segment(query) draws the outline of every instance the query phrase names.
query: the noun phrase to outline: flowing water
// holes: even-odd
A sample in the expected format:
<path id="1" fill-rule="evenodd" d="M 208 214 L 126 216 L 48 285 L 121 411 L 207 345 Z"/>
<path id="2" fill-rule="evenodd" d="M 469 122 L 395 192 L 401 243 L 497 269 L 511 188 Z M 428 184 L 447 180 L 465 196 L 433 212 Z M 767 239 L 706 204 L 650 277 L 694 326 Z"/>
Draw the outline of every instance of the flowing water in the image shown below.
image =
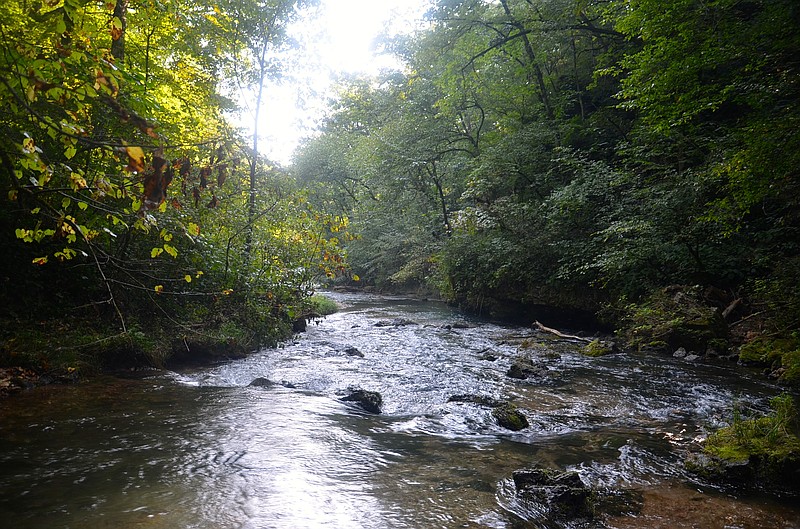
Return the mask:
<path id="1" fill-rule="evenodd" d="M 333 294 L 343 307 L 280 349 L 265 350 L 240 361 L 183 373 L 156 373 L 140 379 L 104 378 L 76 386 L 41 388 L 0 402 L 0 528 L 337 528 L 551 528 L 555 523 L 520 500 L 510 476 L 514 470 L 533 465 L 576 470 L 587 485 L 636 490 L 644 500 L 639 514 L 605 519 L 606 527 L 722 528 L 800 528 L 800 508 L 764 498 L 735 498 L 693 480 L 682 468 L 683 455 L 707 430 L 731 418 L 733 404 L 763 411 L 779 389 L 728 364 L 698 367 L 673 358 L 627 354 L 588 359 L 577 352 L 579 346 L 522 328 L 505 327 L 467 318 L 442 304 L 355 294 Z M 515 433 L 496 426 L 489 407 L 447 400 L 464 393 L 512 401 L 526 414 L 531 427 Z M 382 414 L 374 415 L 339 399 L 355 387 L 382 393 Z M 510 364 L 521 355 L 534 359 L 545 375 L 529 382 L 506 377 Z M 259 376 L 277 383 L 268 387 L 248 387 Z"/>

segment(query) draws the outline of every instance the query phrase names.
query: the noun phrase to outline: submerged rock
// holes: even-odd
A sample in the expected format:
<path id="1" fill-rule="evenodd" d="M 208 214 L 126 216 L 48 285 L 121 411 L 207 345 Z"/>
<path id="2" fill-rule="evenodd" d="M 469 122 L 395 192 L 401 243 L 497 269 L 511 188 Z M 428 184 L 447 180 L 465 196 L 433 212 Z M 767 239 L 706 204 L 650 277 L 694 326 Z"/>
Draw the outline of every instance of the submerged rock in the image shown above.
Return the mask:
<path id="1" fill-rule="evenodd" d="M 492 415 L 495 419 L 498 425 L 512 431 L 519 431 L 528 427 L 529 423 L 524 414 L 514 405 L 510 403 L 505 403 L 496 407 L 492 411 Z"/>
<path id="2" fill-rule="evenodd" d="M 350 394 L 340 399 L 342 402 L 353 402 L 366 411 L 377 414 L 381 413 L 382 397 L 378 392 L 369 391 L 360 389 L 352 390 Z"/>
<path id="3" fill-rule="evenodd" d="M 555 517 L 571 519 L 578 518 L 593 518 L 593 511 L 590 499 L 592 490 L 581 482 L 578 472 L 562 472 L 541 468 L 531 468 L 514 471 L 512 477 L 517 490 L 517 494 L 540 505 L 540 509 Z"/>
<path id="4" fill-rule="evenodd" d="M 412 325 L 418 325 L 418 323 L 404 318 L 396 318 L 391 320 L 380 320 L 373 325 L 376 327 L 398 327 Z"/>
<path id="5" fill-rule="evenodd" d="M 640 514 L 643 504 L 643 497 L 639 490 L 596 488 L 584 484 L 577 472 L 535 467 L 514 471 L 512 477 L 518 496 L 539 519 L 543 514 L 550 520 L 556 522 L 558 527 L 564 525 L 570 527 L 606 527 L 602 520 L 610 516 L 624 516 Z M 573 525 L 577 520 L 580 525 Z"/>
<path id="6" fill-rule="evenodd" d="M 491 397 L 471 394 L 464 394 L 460 395 L 454 395 L 448 398 L 447 402 L 455 402 L 476 404 L 481 406 L 496 407 L 503 405 L 503 403 Z"/>

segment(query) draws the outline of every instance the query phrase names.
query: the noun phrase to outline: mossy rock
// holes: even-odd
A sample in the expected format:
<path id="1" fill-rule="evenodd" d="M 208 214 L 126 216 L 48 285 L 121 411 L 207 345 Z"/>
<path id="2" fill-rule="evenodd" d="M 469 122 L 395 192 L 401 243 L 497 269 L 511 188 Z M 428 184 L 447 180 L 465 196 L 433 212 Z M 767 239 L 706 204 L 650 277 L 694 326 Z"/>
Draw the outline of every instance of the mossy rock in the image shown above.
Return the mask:
<path id="1" fill-rule="evenodd" d="M 784 351 L 788 350 L 786 340 L 756 339 L 741 346 L 739 350 L 739 362 L 744 365 L 759 367 L 767 367 L 773 364 L 776 360 L 780 359 Z"/>
<path id="2" fill-rule="evenodd" d="M 690 351 L 704 353 L 712 342 L 717 348 L 728 340 L 729 334 L 727 325 L 716 307 L 708 306 L 691 287 L 672 287 L 656 293 L 641 303 L 628 306 L 622 327 L 619 332 L 630 344 L 641 349 L 647 349 L 652 343 L 667 344 L 667 349 L 673 350 L 682 347 Z"/>
<path id="3" fill-rule="evenodd" d="M 798 419 L 792 396 L 785 394 L 771 399 L 772 412 L 766 416 L 748 419 L 735 416 L 731 425 L 715 432 L 705 441 L 703 454 L 692 456 L 687 462 L 687 468 L 704 477 L 740 488 L 754 488 L 800 494 L 800 444 Z"/>
<path id="4" fill-rule="evenodd" d="M 782 382 L 796 387 L 800 386 L 800 349 L 798 349 L 784 354 L 781 359 L 781 363 L 783 371 L 779 379 Z"/>
<path id="5" fill-rule="evenodd" d="M 612 346 L 606 343 L 599 340 L 594 340 L 585 346 L 584 346 L 581 352 L 586 356 L 593 357 L 599 357 L 608 355 L 613 353 L 614 351 Z"/>
<path id="6" fill-rule="evenodd" d="M 795 387 L 800 386 L 800 343 L 795 339 L 756 339 L 741 346 L 739 350 L 739 363 L 746 366 L 771 368 L 771 377 L 784 384 Z"/>
<path id="7" fill-rule="evenodd" d="M 493 409 L 492 414 L 498 425 L 512 431 L 519 431 L 528 427 L 529 423 L 524 414 L 521 413 L 517 407 L 510 403 L 506 403 Z"/>

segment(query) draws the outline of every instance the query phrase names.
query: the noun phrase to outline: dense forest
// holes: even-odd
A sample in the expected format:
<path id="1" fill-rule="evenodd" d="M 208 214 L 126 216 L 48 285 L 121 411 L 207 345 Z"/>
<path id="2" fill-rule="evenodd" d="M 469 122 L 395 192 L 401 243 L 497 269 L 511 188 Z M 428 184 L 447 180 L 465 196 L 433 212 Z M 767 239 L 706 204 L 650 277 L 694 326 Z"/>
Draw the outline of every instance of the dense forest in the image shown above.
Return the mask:
<path id="1" fill-rule="evenodd" d="M 426 28 L 412 36 L 385 39 L 382 47 L 402 58 L 405 71 L 345 81 L 320 133 L 299 149 L 293 171 L 328 215 L 347 215 L 358 238 L 346 245 L 353 270 L 377 289 L 432 291 L 470 311 L 529 322 L 537 319 L 575 326 L 596 324 L 617 330 L 632 347 L 726 355 L 747 341 L 741 362 L 771 366 L 775 377 L 788 382 L 800 379 L 800 220 L 798 216 L 800 147 L 800 8 L 793 0 L 604 0 L 439 0 L 428 13 Z"/>
<path id="2" fill-rule="evenodd" d="M 315 210 L 288 176 L 259 153 L 258 129 L 251 139 L 233 128 L 227 114 L 235 109 L 234 90 L 243 89 L 253 94 L 254 121 L 257 125 L 265 86 L 283 71 L 279 51 L 291 44 L 285 28 L 297 17 L 303 1 L 222 1 L 211 5 L 189 1 L 10 0 L 0 4 L 0 177 L 3 205 L 0 209 L 0 282 L 2 363 L 50 371 L 59 376 L 133 364 L 162 365 L 169 357 L 202 358 L 231 355 L 284 338 L 313 309 L 308 300 L 315 279 L 345 270 L 334 233 L 345 231 L 345 220 Z"/>
<path id="3" fill-rule="evenodd" d="M 268 84 L 287 68 L 280 51 L 292 48 L 291 24 L 311 2 L 300 0 L 224 1 L 205 6 L 189 1 L 11 0 L 0 6 L 0 177 L 4 207 L 0 209 L 2 358 L 6 365 L 54 365 L 74 371 L 118 363 L 162 364 L 169 356 L 206 357 L 275 342 L 316 312 L 309 295 L 322 280 L 352 281 L 381 290 L 433 293 L 468 310 L 495 317 L 616 330 L 630 347 L 738 355 L 743 362 L 764 365 L 785 382 L 800 380 L 800 232 L 798 172 L 800 161 L 800 9 L 793 0 L 497 0 L 440 0 L 432 3 L 417 33 L 385 36 L 379 46 L 402 61 L 401 69 L 343 80 L 318 133 L 302 143 L 290 168 L 277 167 L 259 152 L 258 119 Z M 252 94 L 253 134 L 236 130 L 228 119 L 239 89 Z"/>

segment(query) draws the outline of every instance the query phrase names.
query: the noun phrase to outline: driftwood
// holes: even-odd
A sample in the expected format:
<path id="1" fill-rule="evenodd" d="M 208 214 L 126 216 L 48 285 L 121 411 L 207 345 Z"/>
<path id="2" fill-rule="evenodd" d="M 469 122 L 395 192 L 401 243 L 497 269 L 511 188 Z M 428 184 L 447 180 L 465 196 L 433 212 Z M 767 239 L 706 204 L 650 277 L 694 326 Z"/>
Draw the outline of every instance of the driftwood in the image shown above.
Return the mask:
<path id="1" fill-rule="evenodd" d="M 737 298 L 732 302 L 723 310 L 722 315 L 723 319 L 727 320 L 734 311 L 742 304 L 742 298 Z"/>
<path id="2" fill-rule="evenodd" d="M 538 321 L 534 321 L 533 325 L 541 331 L 553 334 L 559 337 L 567 339 L 577 340 L 582 342 L 589 343 L 593 340 L 582 337 L 571 335 L 565 334 L 555 329 L 547 327 L 543 325 Z"/>

